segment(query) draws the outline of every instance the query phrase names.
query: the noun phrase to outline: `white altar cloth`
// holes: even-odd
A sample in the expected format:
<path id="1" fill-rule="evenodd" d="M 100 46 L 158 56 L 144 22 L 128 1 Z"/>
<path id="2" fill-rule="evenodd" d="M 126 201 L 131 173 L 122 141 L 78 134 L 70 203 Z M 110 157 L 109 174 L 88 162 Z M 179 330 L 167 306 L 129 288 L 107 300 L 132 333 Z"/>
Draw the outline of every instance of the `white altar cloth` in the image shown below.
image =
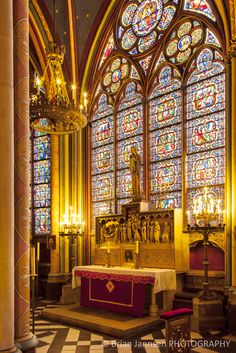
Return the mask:
<path id="1" fill-rule="evenodd" d="M 117 275 L 123 275 L 126 281 L 132 281 L 132 277 L 153 278 L 153 283 L 154 293 L 156 293 L 167 290 L 176 290 L 176 274 L 175 270 L 169 269 L 144 268 L 138 269 L 122 267 L 117 266 L 108 268 L 100 265 L 92 265 L 88 266 L 75 266 L 72 271 L 72 288 L 76 288 L 76 287 L 80 286 L 80 277 L 89 277 L 89 274 L 103 274 L 114 275 L 114 281 Z"/>

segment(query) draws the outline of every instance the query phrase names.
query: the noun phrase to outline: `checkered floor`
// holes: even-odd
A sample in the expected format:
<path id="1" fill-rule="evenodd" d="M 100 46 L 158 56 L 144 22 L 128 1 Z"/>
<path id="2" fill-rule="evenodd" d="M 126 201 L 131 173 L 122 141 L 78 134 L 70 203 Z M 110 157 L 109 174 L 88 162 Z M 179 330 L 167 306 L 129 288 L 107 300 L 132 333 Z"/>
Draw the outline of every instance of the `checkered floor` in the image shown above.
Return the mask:
<path id="1" fill-rule="evenodd" d="M 86 330 L 68 326 L 45 320 L 40 317 L 41 311 L 45 306 L 38 306 L 35 310 L 35 333 L 39 340 L 39 345 L 37 349 L 37 353 L 123 353 L 165 353 L 165 332 L 162 324 L 154 331 L 144 336 L 132 338 L 133 339 L 123 340 L 90 332 Z M 215 331 L 211 331 L 203 336 L 197 333 L 191 333 L 191 341 L 186 344 L 190 346 L 192 353 L 236 353 L 236 336 L 227 335 L 227 331 L 223 333 Z M 178 352 L 178 346 L 172 352 Z M 47 305 L 47 307 L 54 307 L 54 305 Z"/>

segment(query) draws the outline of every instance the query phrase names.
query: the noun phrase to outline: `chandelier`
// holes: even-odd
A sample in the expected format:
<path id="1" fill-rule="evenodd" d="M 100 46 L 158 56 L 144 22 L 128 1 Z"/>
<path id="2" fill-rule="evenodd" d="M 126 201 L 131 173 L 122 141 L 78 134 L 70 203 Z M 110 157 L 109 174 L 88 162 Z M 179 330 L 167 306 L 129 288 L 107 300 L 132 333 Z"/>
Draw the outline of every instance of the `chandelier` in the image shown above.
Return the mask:
<path id="1" fill-rule="evenodd" d="M 37 78 L 35 82 L 37 89 L 37 93 L 30 96 L 30 123 L 32 128 L 38 131 L 51 134 L 68 134 L 73 133 L 86 126 L 87 122 L 86 111 L 87 113 L 87 98 L 84 92 L 83 105 L 80 105 L 80 109 L 78 109 L 74 101 L 70 101 L 67 90 L 62 68 L 65 52 L 65 46 L 57 46 L 55 43 L 51 42 L 46 51 L 47 64 L 42 78 Z M 44 89 L 46 76 L 47 72 L 49 74 L 49 78 L 47 86 L 47 94 Z M 71 89 L 75 89 L 74 85 Z"/>
<path id="2" fill-rule="evenodd" d="M 225 211 L 221 209 L 221 205 L 222 201 L 221 199 L 216 199 L 209 190 L 208 190 L 206 186 L 203 191 L 203 194 L 201 194 L 194 200 L 193 205 L 193 215 L 195 220 L 195 224 L 198 225 L 208 225 L 212 223 L 210 222 L 215 222 L 219 224 L 217 225 L 222 225 L 224 222 L 225 215 Z"/>

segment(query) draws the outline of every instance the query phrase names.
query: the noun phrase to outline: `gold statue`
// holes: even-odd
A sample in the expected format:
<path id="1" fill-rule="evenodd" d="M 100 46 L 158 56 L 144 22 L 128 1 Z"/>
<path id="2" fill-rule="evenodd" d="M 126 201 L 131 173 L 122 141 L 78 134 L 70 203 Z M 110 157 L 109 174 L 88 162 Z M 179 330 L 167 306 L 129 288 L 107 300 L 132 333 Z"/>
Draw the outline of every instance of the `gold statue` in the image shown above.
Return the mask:
<path id="1" fill-rule="evenodd" d="M 132 146 L 131 148 L 130 161 L 129 167 L 131 175 L 132 181 L 132 193 L 134 198 L 137 199 L 141 199 L 140 186 L 140 175 L 141 159 L 135 146 Z"/>

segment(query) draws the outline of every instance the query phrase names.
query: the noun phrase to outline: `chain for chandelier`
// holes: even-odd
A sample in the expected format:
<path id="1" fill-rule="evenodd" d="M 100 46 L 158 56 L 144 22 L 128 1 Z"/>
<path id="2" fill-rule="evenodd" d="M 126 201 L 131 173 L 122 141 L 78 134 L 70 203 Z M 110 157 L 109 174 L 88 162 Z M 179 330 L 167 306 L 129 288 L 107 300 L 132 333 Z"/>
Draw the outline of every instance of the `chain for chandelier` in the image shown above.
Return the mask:
<path id="1" fill-rule="evenodd" d="M 79 110 L 74 101 L 71 101 L 68 95 L 67 86 L 64 77 L 62 66 L 65 54 L 65 46 L 61 45 L 60 46 L 51 41 L 46 49 L 46 56 L 47 62 L 42 78 L 37 77 L 35 83 L 37 89 L 37 93 L 31 95 L 30 108 L 30 119 L 31 127 L 35 130 L 51 134 L 68 134 L 73 133 L 87 125 L 87 119 L 86 115 L 87 111 L 87 101 L 86 92 L 84 95 L 83 105 L 81 105 Z M 55 0 L 54 1 L 54 32 L 56 36 L 55 5 Z M 48 83 L 46 86 L 45 81 L 48 75 Z M 73 85 L 72 89 L 76 89 Z"/>

